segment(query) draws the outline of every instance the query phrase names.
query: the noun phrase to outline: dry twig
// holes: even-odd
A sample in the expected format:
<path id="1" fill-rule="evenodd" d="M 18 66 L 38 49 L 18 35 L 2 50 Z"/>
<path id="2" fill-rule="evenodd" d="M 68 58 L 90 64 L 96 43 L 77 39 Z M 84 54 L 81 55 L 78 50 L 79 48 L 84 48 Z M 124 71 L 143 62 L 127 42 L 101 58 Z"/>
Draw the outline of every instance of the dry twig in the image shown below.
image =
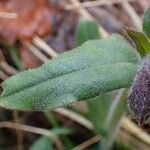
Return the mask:
<path id="1" fill-rule="evenodd" d="M 6 12 L 0 12 L 0 18 L 14 19 L 18 17 L 18 14 L 14 13 Z"/>
<path id="2" fill-rule="evenodd" d="M 32 44 L 28 44 L 28 46 L 27 44 L 28 48 L 32 53 L 33 54 L 43 62 L 45 63 L 49 61 L 49 58 L 44 55 L 41 51 Z"/>
<path id="3" fill-rule="evenodd" d="M 130 120 L 128 118 L 124 117 L 123 119 L 122 117 L 122 124 L 121 122 L 122 126 L 121 127 L 125 130 L 129 132 L 129 133 L 133 135 L 142 141 L 150 146 L 150 136 L 144 131 L 136 125 Z"/>
<path id="4" fill-rule="evenodd" d="M 1 69 L 0 72 L 0 79 L 5 80 L 9 77 L 9 76 L 5 74 Z"/>
<path id="5" fill-rule="evenodd" d="M 88 7 L 100 6 L 105 5 L 111 5 L 121 3 L 124 1 L 120 0 L 110 0 L 112 1 L 108 0 L 94 0 L 96 1 L 91 1 L 83 2 L 77 5 L 73 4 L 72 4 L 65 6 L 66 11 L 67 10 L 80 9 Z M 129 2 L 132 1 L 132 2 L 137 0 L 128 0 Z"/>
<path id="6" fill-rule="evenodd" d="M 73 150 L 84 150 L 90 146 L 100 141 L 100 137 L 98 134 L 97 136 L 93 137 L 92 138 L 77 146 L 72 149 Z"/>
<path id="7" fill-rule="evenodd" d="M 131 19 L 134 25 L 137 29 L 142 30 L 142 21 L 138 14 L 136 12 L 133 8 L 129 3 L 127 0 L 125 0 L 121 3 L 123 8 L 124 9 Z"/>
<path id="8" fill-rule="evenodd" d="M 53 111 L 58 113 L 66 117 L 67 117 L 72 120 L 87 128 L 91 130 L 94 128 L 92 123 L 88 120 L 80 115 L 79 115 L 76 113 L 70 110 L 65 108 L 66 109 L 62 108 L 58 108 L 54 110 Z"/>
<path id="9" fill-rule="evenodd" d="M 23 137 L 24 139 L 23 132 L 21 130 L 17 130 L 16 133 L 17 134 L 17 138 L 18 150 L 23 150 Z M 21 123 L 21 119 L 19 113 L 18 111 L 17 113 L 16 109 L 14 112 L 13 110 L 14 121 L 15 123 L 19 123 L 20 124 Z"/>
<path id="10" fill-rule="evenodd" d="M 57 57 L 57 53 L 45 42 L 39 37 L 37 36 L 33 39 L 33 43 L 37 46 L 41 48 L 41 50 L 42 50 L 48 54 L 49 56 L 53 57 Z"/>
<path id="11" fill-rule="evenodd" d="M 55 134 L 49 130 L 44 129 L 40 128 L 27 125 L 17 124 L 19 123 L 4 122 L 0 122 L 0 128 L 11 128 L 13 129 L 20 130 L 32 133 L 38 134 L 49 137 L 53 140 L 59 150 L 62 150 L 63 149 L 61 141 L 59 139 L 56 134 Z"/>
<path id="12" fill-rule="evenodd" d="M 18 73 L 18 71 L 14 68 L 5 62 L 3 61 L 1 61 L 0 64 L 0 68 L 6 72 L 7 74 L 12 75 Z"/>

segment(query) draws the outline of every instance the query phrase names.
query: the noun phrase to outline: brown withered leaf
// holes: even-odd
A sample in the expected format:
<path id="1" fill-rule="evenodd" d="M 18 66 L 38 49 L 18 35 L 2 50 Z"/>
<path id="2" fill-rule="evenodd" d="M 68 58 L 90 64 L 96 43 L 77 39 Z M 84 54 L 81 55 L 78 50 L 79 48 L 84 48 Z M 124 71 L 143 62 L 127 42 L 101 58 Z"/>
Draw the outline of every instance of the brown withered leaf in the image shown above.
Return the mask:
<path id="1" fill-rule="evenodd" d="M 17 40 L 21 41 L 22 42 L 32 40 L 32 39 L 34 36 L 35 35 L 44 36 L 52 32 L 52 21 L 53 21 L 56 10 L 54 10 L 53 6 L 51 6 L 49 1 L 47 0 L 8 0 L 4 1 L 0 1 L 0 12 L 5 12 L 14 13 L 17 15 L 16 18 L 7 18 L 1 17 L 0 20 L 0 33 L 1 37 L 5 38 L 8 42 L 12 44 Z"/>

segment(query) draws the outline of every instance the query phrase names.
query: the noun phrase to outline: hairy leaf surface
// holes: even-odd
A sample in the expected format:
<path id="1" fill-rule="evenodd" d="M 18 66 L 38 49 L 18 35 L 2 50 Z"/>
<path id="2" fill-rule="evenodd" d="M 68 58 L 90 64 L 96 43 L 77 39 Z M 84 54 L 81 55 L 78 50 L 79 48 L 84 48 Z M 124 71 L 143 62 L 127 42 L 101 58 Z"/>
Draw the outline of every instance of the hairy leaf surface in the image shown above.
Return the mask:
<path id="1" fill-rule="evenodd" d="M 117 89 L 130 86 L 136 71 L 138 61 L 140 60 L 139 56 L 133 48 L 129 46 L 125 40 L 120 36 L 115 34 L 107 39 L 89 41 L 73 50 L 67 53 L 62 54 L 58 57 L 53 59 L 48 63 L 43 65 L 41 68 L 33 70 L 25 71 L 17 75 L 12 77 L 5 81 L 2 85 L 4 91 L 0 99 L 0 105 L 7 108 L 11 109 L 24 110 L 28 111 L 33 110 L 44 111 L 52 109 L 56 107 L 63 106 L 71 103 L 76 101 L 89 99 L 97 96 L 103 93 L 111 91 Z"/>

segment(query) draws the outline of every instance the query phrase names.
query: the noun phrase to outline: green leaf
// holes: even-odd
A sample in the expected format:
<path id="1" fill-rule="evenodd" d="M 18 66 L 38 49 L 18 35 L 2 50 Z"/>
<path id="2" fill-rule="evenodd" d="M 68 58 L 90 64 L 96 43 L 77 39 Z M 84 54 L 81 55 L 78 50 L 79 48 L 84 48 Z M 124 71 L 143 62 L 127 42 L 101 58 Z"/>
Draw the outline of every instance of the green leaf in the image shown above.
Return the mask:
<path id="1" fill-rule="evenodd" d="M 90 100 L 87 101 L 87 102 L 89 113 L 89 117 L 93 124 L 96 132 L 100 134 L 101 136 L 106 134 L 105 127 L 104 122 L 105 124 L 106 117 L 111 105 L 112 100 L 112 96 L 111 93 L 107 93 Z"/>
<path id="2" fill-rule="evenodd" d="M 50 139 L 50 138 L 43 136 L 41 137 L 35 141 L 29 149 L 30 150 L 54 150 L 53 144 L 51 140 Z"/>
<path id="3" fill-rule="evenodd" d="M 126 29 L 126 30 L 131 39 L 134 41 L 137 47 L 138 52 L 142 55 L 140 56 L 146 56 L 150 51 L 150 42 L 146 35 L 144 33 L 140 32 L 127 28 Z"/>
<path id="4" fill-rule="evenodd" d="M 13 46 L 9 48 L 9 52 L 11 56 L 11 57 L 15 64 L 18 69 L 22 70 L 23 68 L 23 67 L 20 61 L 19 54 L 16 47 L 14 46 Z"/>
<path id="5" fill-rule="evenodd" d="M 85 42 L 86 41 L 92 39 L 99 39 L 100 37 L 99 30 L 98 30 L 96 22 L 88 20 L 82 17 L 81 17 L 77 26 L 76 31 L 76 45 L 78 46 Z"/>
<path id="6" fill-rule="evenodd" d="M 14 63 L 17 68 L 17 69 L 22 70 L 23 68 L 23 67 L 20 61 L 19 54 L 17 48 L 17 46 L 15 45 L 11 45 L 4 40 L 2 39 L 0 39 L 0 47 L 4 48 L 7 52 L 8 50 L 8 52 L 10 56 L 7 57 L 11 57 L 9 59 L 14 62 Z"/>
<path id="7" fill-rule="evenodd" d="M 60 126 L 59 125 L 57 121 L 52 112 L 48 111 L 46 111 L 45 110 L 44 115 L 47 119 L 48 123 L 52 126 L 56 128 Z"/>
<path id="8" fill-rule="evenodd" d="M 145 33 L 146 33 L 149 38 L 150 36 L 150 6 L 146 11 L 144 15 L 143 25 L 143 29 Z"/>
<path id="9" fill-rule="evenodd" d="M 105 137 L 105 139 L 104 137 L 101 143 L 101 149 L 103 150 L 107 150 L 111 149 L 113 143 L 116 138 L 118 132 L 119 126 L 120 128 L 119 123 L 121 118 L 125 113 L 125 111 L 127 107 L 127 98 L 128 90 L 126 89 L 121 89 L 118 94 L 116 98 L 112 103 L 107 115 L 104 125 L 105 129 L 106 132 L 107 130 L 107 133 Z"/>
<path id="10" fill-rule="evenodd" d="M 73 130 L 72 130 L 68 128 L 56 127 L 58 128 L 53 128 L 52 131 L 54 134 L 61 135 L 68 135 L 73 134 Z"/>
<path id="11" fill-rule="evenodd" d="M 53 59 L 48 63 L 42 66 L 41 68 L 33 70 L 25 71 L 3 82 L 2 86 L 3 88 L 3 93 L 0 99 L 0 106 L 11 109 L 23 110 L 28 111 L 34 110 L 43 111 L 49 110 L 60 106 L 64 106 L 76 101 L 89 99 L 97 96 L 103 93 L 111 91 L 117 89 L 130 86 L 136 71 L 139 60 L 139 56 L 136 52 L 121 36 L 115 34 L 107 39 L 101 40 L 95 40 L 87 42 L 74 50 L 67 53 L 62 54 L 58 57 Z"/>

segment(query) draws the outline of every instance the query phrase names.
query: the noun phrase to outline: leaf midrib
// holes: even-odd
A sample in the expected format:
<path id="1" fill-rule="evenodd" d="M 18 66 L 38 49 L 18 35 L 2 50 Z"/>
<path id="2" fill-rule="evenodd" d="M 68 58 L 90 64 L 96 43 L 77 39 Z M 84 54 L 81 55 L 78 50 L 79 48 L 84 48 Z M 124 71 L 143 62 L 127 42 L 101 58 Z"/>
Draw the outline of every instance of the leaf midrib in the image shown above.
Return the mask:
<path id="1" fill-rule="evenodd" d="M 1 99 L 2 98 L 4 98 L 9 97 L 13 95 L 17 94 L 26 90 L 28 90 L 34 87 L 35 86 L 36 87 L 38 85 L 43 84 L 43 83 L 48 81 L 51 80 L 57 79 L 62 77 L 63 76 L 64 76 L 76 73 L 84 70 L 88 70 L 92 68 L 100 66 L 102 64 L 98 65 L 91 66 L 87 68 L 81 69 L 76 71 L 72 71 L 63 75 L 57 76 L 56 77 L 45 80 L 43 80 L 40 82 L 33 85 L 27 87 L 15 92 L 15 93 L 12 94 L 12 93 L 9 94 L 5 96 L 4 94 L 4 97 L 2 92 Z M 114 63 L 113 63 L 102 65 L 105 66 L 116 64 L 133 64 L 137 65 L 135 63 L 127 62 L 116 62 Z M 4 91 L 3 92 L 5 92 L 5 88 Z"/>

